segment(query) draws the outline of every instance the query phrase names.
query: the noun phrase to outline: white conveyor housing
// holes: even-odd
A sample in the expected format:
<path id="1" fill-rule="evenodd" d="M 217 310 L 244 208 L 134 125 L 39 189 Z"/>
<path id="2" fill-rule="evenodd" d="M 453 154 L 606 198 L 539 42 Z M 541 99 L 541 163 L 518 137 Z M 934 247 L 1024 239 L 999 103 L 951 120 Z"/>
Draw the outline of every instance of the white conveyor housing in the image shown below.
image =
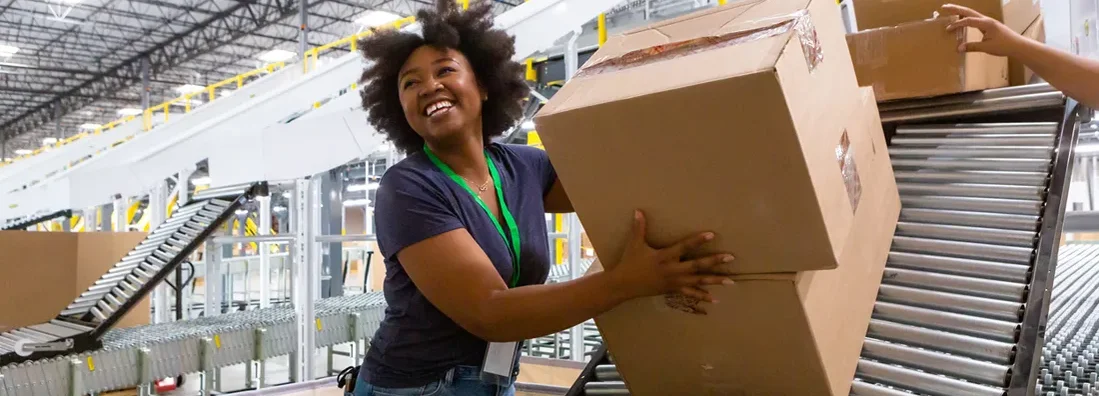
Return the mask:
<path id="1" fill-rule="evenodd" d="M 6 195 L 5 204 L 0 207 L 0 220 L 24 217 L 66 209 L 84 208 L 111 202 L 115 196 L 139 196 L 157 183 L 202 160 L 209 160 L 213 187 L 249 181 L 293 179 L 322 172 L 365 156 L 378 149 L 383 139 L 370 126 L 351 86 L 357 82 L 365 65 L 359 54 L 351 53 L 325 63 L 305 74 L 300 65 L 289 65 L 232 95 L 206 105 L 122 144 L 48 177 L 25 189 Z M 582 25 L 617 4 L 620 0 L 531 0 L 496 17 L 495 24 L 516 37 L 516 61 L 521 60 L 551 46 L 562 36 L 580 30 Z M 404 28 L 416 32 L 420 25 L 414 24 Z"/>

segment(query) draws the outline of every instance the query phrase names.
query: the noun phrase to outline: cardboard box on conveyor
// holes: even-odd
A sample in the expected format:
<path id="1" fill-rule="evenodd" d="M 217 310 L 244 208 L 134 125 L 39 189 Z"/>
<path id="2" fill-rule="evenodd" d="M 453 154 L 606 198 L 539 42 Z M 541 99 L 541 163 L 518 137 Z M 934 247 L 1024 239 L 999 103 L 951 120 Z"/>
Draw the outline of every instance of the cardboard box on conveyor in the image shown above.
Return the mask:
<path id="1" fill-rule="evenodd" d="M 909 22 L 894 26 L 861 31 L 847 36 L 848 44 L 860 85 L 873 87 L 878 101 L 935 96 L 1003 87 L 1008 85 L 1008 59 L 977 52 L 959 52 L 958 48 L 963 43 L 980 42 L 983 36 L 977 28 L 967 28 L 948 33 L 947 26 L 959 18 L 952 16 L 928 20 Z"/>
<path id="2" fill-rule="evenodd" d="M 738 258 L 731 266 L 735 285 L 712 288 L 720 303 L 706 306 L 707 316 L 688 313 L 697 303 L 673 296 L 635 299 L 595 319 L 631 395 L 846 395 L 855 369 L 899 213 L 899 199 L 873 93 L 858 87 L 835 0 L 759 0 L 736 2 L 612 37 L 536 116 L 537 129 L 600 259 L 592 270 L 614 269 L 629 234 L 634 208 L 648 213 L 650 241 L 661 246 L 700 231 L 714 230 L 718 237 L 700 253 L 729 252 Z"/>

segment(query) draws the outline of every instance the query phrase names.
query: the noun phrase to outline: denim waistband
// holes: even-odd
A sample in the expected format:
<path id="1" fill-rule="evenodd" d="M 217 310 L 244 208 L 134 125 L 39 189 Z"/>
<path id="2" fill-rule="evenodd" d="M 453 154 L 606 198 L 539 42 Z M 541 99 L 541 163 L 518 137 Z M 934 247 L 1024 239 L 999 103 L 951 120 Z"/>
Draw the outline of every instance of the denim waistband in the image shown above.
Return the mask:
<path id="1" fill-rule="evenodd" d="M 479 381 L 481 378 L 481 369 L 479 366 L 459 365 L 448 370 L 445 376 L 445 380 L 449 383 L 453 383 L 453 381 L 462 380 L 475 380 Z M 518 377 L 519 365 L 517 364 L 513 370 L 512 378 Z"/>

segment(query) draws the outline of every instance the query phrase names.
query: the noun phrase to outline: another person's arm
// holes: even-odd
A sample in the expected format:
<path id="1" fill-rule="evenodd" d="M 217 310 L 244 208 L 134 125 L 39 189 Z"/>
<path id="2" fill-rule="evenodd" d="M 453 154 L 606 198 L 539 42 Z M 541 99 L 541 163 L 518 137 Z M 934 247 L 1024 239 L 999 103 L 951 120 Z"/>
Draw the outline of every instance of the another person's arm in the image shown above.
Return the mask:
<path id="1" fill-rule="evenodd" d="M 1092 108 L 1099 108 L 1099 61 L 1071 54 L 1020 35 L 1001 23 L 966 7 L 948 4 L 942 7 L 943 14 L 956 15 L 962 18 L 947 28 L 952 31 L 962 27 L 973 27 L 979 29 L 984 35 L 982 42 L 968 43 L 958 50 L 983 52 L 998 56 L 1005 56 L 1017 59 L 1054 87 L 1080 102 Z"/>

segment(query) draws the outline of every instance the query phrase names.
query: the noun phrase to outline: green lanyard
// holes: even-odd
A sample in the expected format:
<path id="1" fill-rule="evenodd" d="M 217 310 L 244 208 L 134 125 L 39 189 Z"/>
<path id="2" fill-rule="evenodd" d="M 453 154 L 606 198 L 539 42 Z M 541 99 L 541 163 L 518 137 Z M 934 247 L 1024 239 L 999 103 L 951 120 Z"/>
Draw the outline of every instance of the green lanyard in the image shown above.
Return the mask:
<path id="1" fill-rule="evenodd" d="M 493 161 L 486 151 L 485 156 L 504 220 L 511 234 L 505 231 L 500 223 L 482 199 L 471 189 L 463 178 L 455 173 L 451 168 L 440 160 L 425 144 L 424 152 L 435 165 L 456 183 L 465 189 L 478 203 L 492 221 L 506 245 L 512 252 L 513 275 L 509 287 L 517 287 L 520 273 L 520 234 L 514 218 L 511 213 L 505 201 L 498 172 Z"/>

